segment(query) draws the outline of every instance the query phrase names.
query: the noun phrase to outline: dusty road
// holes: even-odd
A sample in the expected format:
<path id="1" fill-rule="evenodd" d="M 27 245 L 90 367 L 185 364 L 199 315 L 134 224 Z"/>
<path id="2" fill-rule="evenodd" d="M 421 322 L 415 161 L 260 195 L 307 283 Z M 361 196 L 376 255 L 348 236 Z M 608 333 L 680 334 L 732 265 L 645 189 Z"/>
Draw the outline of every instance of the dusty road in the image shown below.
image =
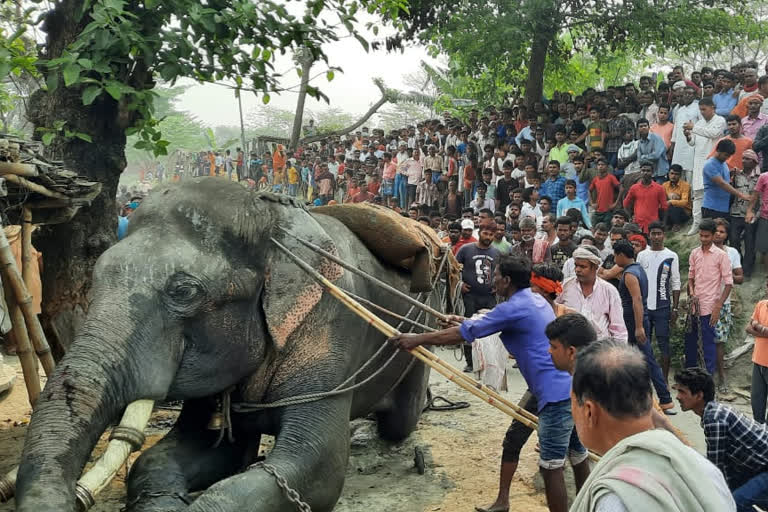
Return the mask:
<path id="1" fill-rule="evenodd" d="M 503 413 L 475 398 L 433 372 L 431 382 L 432 392 L 453 401 L 462 400 L 472 404 L 468 409 L 444 412 L 429 411 L 424 414 L 416 433 L 401 444 L 384 443 L 376 438 L 374 422 L 366 420 L 356 420 L 352 425 L 351 455 L 343 494 L 335 510 L 339 512 L 356 512 L 367 510 L 470 512 L 476 506 L 490 503 L 495 496 L 501 440 L 510 420 Z M 4 473 L 18 462 L 30 410 L 17 362 L 19 378 L 13 390 L 0 400 L 0 471 Z M 538 455 L 534 450 L 536 438 L 534 434 L 524 449 L 520 466 L 512 488 L 513 509 L 528 512 L 543 512 L 547 510 L 537 474 Z M 117 512 L 123 507 L 125 470 L 106 492 L 99 497 L 95 512 Z M 691 413 L 682 413 L 672 417 L 672 422 L 685 433 L 697 449 L 704 450 L 704 442 L 697 417 Z M 173 422 L 173 412 L 161 411 L 153 415 L 153 428 L 147 442 L 155 442 Z M 518 370 L 514 369 L 509 361 L 509 391 L 504 395 L 516 402 L 525 390 L 525 384 Z M 414 466 L 414 453 L 417 446 L 425 454 L 426 472 L 420 476 Z M 457 362 L 451 350 L 440 350 L 439 355 L 460 368 L 464 362 Z M 13 511 L 13 502 L 0 505 L 0 512 Z M 14 364 L 12 357 L 7 363 Z"/>

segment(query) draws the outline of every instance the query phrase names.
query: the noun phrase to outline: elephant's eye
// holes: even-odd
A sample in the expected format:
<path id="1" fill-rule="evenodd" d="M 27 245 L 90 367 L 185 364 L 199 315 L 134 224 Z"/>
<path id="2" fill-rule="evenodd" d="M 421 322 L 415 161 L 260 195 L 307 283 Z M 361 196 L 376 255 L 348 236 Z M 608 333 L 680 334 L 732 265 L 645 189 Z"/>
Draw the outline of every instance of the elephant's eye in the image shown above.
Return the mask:
<path id="1" fill-rule="evenodd" d="M 170 296 L 177 300 L 184 301 L 190 300 L 196 296 L 199 290 L 196 286 L 188 284 L 180 284 L 175 286 L 168 291 Z"/>
<path id="2" fill-rule="evenodd" d="M 185 274 L 181 274 L 172 277 L 167 284 L 165 294 L 174 301 L 182 303 L 189 302 L 199 297 L 203 292 L 201 284 L 191 276 Z"/>

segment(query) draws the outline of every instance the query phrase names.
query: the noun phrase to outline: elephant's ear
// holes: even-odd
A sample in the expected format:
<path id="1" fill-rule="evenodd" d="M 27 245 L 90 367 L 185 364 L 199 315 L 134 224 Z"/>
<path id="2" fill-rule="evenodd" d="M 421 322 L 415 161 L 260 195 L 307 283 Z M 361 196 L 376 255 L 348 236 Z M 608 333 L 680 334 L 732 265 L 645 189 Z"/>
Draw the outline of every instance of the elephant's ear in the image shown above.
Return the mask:
<path id="1" fill-rule="evenodd" d="M 322 298 L 323 288 L 316 280 L 301 269 L 270 241 L 266 240 L 269 245 L 266 262 L 264 290 L 262 300 L 268 329 L 278 350 L 282 349 L 293 332 L 299 327 L 310 312 Z M 309 241 L 333 254 L 338 254 L 335 243 L 315 219 L 302 209 L 287 213 L 288 218 L 279 224 L 293 235 Z M 279 229 L 272 230 L 274 238 L 330 280 L 335 281 L 343 275 L 343 269 L 338 265 L 322 257 Z"/>

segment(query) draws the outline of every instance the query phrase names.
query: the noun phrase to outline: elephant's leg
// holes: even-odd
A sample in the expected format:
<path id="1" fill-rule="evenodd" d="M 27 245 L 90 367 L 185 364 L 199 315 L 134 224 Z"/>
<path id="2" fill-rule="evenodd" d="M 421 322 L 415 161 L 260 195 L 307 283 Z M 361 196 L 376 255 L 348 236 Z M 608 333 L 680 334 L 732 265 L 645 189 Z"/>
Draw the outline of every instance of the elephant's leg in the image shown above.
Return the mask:
<path id="1" fill-rule="evenodd" d="M 379 436 L 384 439 L 395 441 L 403 440 L 415 429 L 425 405 L 429 376 L 429 368 L 421 362 L 415 361 L 407 374 L 391 393 L 391 407 L 376 413 Z"/>
<path id="2" fill-rule="evenodd" d="M 340 496 L 343 486 L 349 447 L 349 419 L 350 397 L 340 396 L 331 399 L 288 407 L 283 412 L 280 429 L 273 449 L 264 462 L 268 468 L 284 479 L 288 487 L 296 491 L 302 500 L 310 506 L 313 512 L 330 512 Z M 244 472 L 213 485 L 190 506 L 187 512 L 279 512 L 298 510 L 296 503 L 288 499 L 285 490 L 278 485 L 278 479 L 263 466 L 257 465 Z"/>
<path id="3" fill-rule="evenodd" d="M 174 428 L 160 441 L 140 456 L 131 470 L 127 484 L 127 512 L 169 512 L 186 509 L 189 500 L 186 493 L 207 488 L 212 484 L 235 473 L 242 467 L 249 440 L 235 435 L 235 443 L 229 443 L 225 438 L 216 448 L 212 448 L 220 432 L 206 429 L 213 410 L 212 403 L 207 400 L 185 402 L 181 415 Z"/>

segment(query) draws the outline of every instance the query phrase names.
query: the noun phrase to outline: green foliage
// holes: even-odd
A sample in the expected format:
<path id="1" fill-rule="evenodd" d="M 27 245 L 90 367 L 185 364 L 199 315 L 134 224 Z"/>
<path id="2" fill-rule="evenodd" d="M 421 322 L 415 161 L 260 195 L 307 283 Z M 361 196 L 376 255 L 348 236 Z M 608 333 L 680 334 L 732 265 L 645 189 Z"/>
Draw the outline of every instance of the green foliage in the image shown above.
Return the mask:
<path id="1" fill-rule="evenodd" d="M 117 101 L 131 132 L 138 134 L 137 149 L 151 150 L 157 155 L 166 154 L 171 141 L 162 137 L 155 109 L 154 76 L 172 84 L 181 77 L 189 77 L 201 82 L 226 82 L 260 95 L 265 104 L 269 102 L 270 92 L 279 91 L 280 74 L 274 71 L 275 54 L 304 46 L 315 60 L 327 60 L 321 45 L 336 40 L 347 32 L 355 37 L 367 48 L 368 44 L 357 31 L 357 12 L 361 7 L 370 12 L 395 18 L 408 7 L 404 0 L 308 0 L 302 15 L 292 14 L 281 1 L 267 0 L 256 3 L 246 0 L 202 3 L 198 0 L 144 1 L 139 3 L 116 0 L 74 0 L 77 14 L 71 18 L 71 3 L 57 4 L 47 22 L 65 24 L 80 29 L 77 38 L 62 49 L 53 44 L 46 54 L 46 59 L 35 62 L 20 42 L 21 34 L 0 32 L 0 81 L 9 74 L 38 66 L 44 75 L 48 93 L 55 93 L 60 87 L 78 90 L 84 106 L 96 107 L 100 102 Z M 327 13 L 338 16 L 338 25 L 327 21 Z M 310 93 L 316 97 L 324 97 L 320 90 L 313 87 Z M 333 70 L 326 77 L 333 80 Z"/>
<path id="2" fill-rule="evenodd" d="M 671 49 L 683 55 L 723 47 L 733 35 L 749 36 L 764 32 L 761 22 L 750 15 L 750 4 L 733 0 L 710 0 L 703 2 L 692 0 L 677 0 L 671 3 L 659 3 L 646 0 L 596 0 L 592 2 L 544 0 L 518 1 L 453 0 L 447 3 L 437 14 L 433 23 L 419 33 L 419 38 L 428 45 L 434 55 L 447 55 L 449 59 L 449 77 L 462 81 L 458 97 L 477 99 L 481 104 L 501 102 L 513 95 L 523 94 L 530 73 L 536 79 L 531 83 L 547 83 L 550 77 L 566 89 L 575 89 L 582 84 L 596 85 L 610 77 L 610 70 L 633 69 L 628 55 L 660 55 Z M 543 49 L 546 55 L 546 66 L 530 69 L 534 49 Z M 566 84 L 567 71 L 576 72 L 580 77 L 575 84 Z M 600 76 L 592 73 L 599 68 Z"/>

